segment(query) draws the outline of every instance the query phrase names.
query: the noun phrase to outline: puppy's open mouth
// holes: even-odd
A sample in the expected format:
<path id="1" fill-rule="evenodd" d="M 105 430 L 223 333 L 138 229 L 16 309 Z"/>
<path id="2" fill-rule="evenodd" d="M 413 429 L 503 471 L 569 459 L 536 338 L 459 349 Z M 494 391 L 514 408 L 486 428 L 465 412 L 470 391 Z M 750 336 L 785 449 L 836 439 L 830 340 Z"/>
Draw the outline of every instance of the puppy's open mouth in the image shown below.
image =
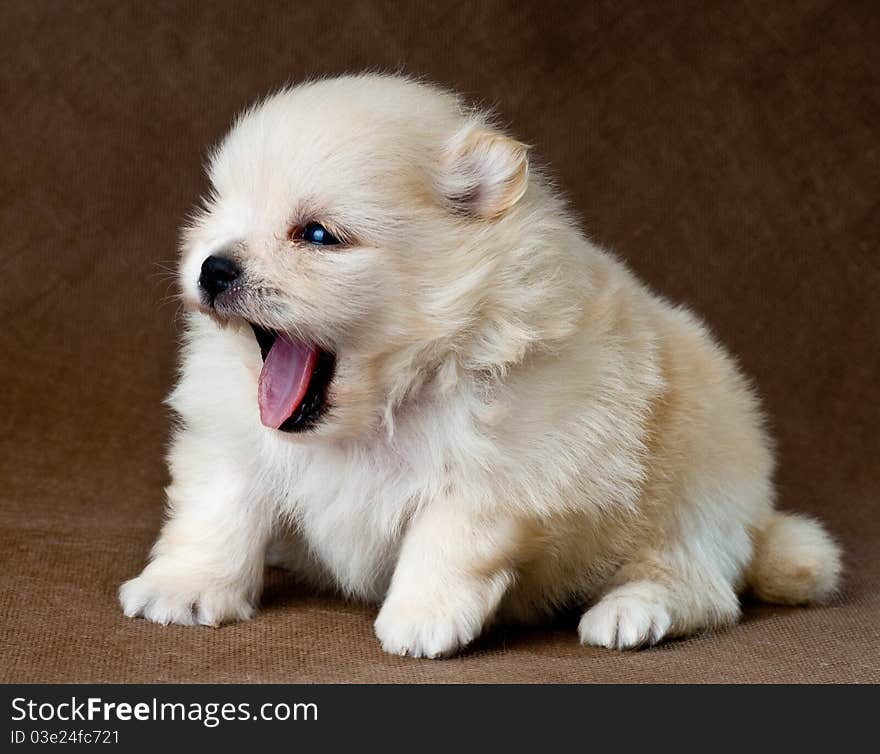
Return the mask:
<path id="1" fill-rule="evenodd" d="M 258 398 L 261 421 L 265 426 L 287 432 L 297 432 L 313 427 L 320 419 L 327 407 L 327 392 L 335 369 L 335 356 L 313 344 L 296 339 L 287 334 L 270 331 L 251 323 L 262 354 L 263 364 L 259 379 Z"/>

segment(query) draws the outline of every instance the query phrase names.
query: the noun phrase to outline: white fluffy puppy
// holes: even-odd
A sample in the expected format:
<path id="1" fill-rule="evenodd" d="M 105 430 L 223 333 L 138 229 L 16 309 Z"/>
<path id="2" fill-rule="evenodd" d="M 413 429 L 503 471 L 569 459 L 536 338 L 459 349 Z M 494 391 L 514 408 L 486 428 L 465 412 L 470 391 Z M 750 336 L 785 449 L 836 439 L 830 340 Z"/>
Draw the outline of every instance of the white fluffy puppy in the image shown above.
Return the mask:
<path id="1" fill-rule="evenodd" d="M 400 77 L 369 75 L 318 81 L 280 92 L 244 113 L 210 161 L 211 196 L 184 235 L 180 278 L 187 314 L 180 379 L 168 401 L 180 418 L 169 455 L 168 518 L 143 573 L 120 588 L 124 613 L 163 623 L 216 625 L 252 616 L 268 558 L 316 585 L 382 604 L 374 629 L 387 652 L 429 657 L 446 656 L 471 642 L 494 619 L 535 621 L 567 605 L 588 607 L 578 627 L 582 643 L 626 649 L 733 623 L 739 615 L 738 593 L 748 588 L 765 601 L 803 604 L 832 595 L 840 572 L 839 549 L 816 522 L 773 510 L 773 457 L 757 400 L 735 365 L 693 315 L 651 293 L 618 261 L 586 240 L 545 178 L 529 164 L 527 149 L 453 95 Z"/>

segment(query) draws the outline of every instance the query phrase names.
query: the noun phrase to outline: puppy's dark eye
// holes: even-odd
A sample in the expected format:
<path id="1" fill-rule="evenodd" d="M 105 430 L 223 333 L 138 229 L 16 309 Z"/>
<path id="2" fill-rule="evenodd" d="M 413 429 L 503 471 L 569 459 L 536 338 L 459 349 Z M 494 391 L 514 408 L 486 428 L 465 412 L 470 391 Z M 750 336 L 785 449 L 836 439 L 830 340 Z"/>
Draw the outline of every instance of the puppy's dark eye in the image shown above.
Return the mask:
<path id="1" fill-rule="evenodd" d="M 302 239 L 307 242 L 317 245 L 332 245 L 339 244 L 340 240 L 331 233 L 321 224 L 313 222 L 308 224 L 303 228 L 302 235 Z"/>

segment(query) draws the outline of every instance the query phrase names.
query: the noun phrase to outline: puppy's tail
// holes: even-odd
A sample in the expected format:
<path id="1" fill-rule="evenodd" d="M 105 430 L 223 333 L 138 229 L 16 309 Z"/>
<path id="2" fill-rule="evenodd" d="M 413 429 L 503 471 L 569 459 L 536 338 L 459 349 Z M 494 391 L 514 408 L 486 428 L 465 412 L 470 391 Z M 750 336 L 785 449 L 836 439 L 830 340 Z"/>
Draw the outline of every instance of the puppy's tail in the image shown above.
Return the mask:
<path id="1" fill-rule="evenodd" d="M 774 512 L 763 529 L 756 534 L 753 558 L 747 579 L 755 595 L 762 601 L 783 604 L 800 604 L 825 601 L 834 595 L 838 587 L 842 568 L 840 547 L 818 522 L 806 516 Z"/>

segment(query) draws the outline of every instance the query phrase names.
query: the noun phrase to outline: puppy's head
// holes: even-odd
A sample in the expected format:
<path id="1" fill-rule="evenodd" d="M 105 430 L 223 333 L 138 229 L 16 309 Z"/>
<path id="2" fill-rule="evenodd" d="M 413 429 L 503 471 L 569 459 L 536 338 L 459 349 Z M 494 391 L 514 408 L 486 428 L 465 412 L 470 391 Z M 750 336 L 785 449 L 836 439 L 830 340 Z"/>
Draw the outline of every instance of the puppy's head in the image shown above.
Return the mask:
<path id="1" fill-rule="evenodd" d="M 428 383 L 454 384 L 467 371 L 499 368 L 520 357 L 537 330 L 525 313 L 549 275 L 534 266 L 524 233 L 540 231 L 531 194 L 526 146 L 495 129 L 483 115 L 465 109 L 454 95 L 398 77 L 364 76 L 319 81 L 283 91 L 244 113 L 210 160 L 211 194 L 184 236 L 180 281 L 186 303 L 228 325 L 254 331 L 250 347 L 261 352 L 263 363 L 254 394 L 263 425 L 278 431 L 352 437 L 393 418 L 396 408 Z"/>

